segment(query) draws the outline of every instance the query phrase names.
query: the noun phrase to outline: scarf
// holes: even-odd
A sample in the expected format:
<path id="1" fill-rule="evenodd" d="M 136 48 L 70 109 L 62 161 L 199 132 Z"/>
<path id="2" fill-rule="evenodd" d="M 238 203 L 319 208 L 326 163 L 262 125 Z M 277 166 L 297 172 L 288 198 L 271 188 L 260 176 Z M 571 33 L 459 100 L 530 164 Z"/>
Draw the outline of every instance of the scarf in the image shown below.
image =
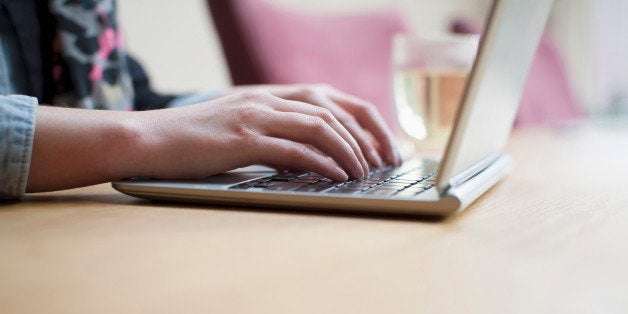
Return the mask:
<path id="1" fill-rule="evenodd" d="M 55 84 L 63 84 L 64 80 L 70 79 L 72 87 L 72 93 L 62 93 L 55 98 L 54 102 L 65 106 L 89 109 L 132 110 L 134 94 L 132 81 L 128 69 L 126 53 L 122 36 L 118 29 L 116 11 L 115 0 L 50 0 L 49 7 L 55 26 L 53 45 L 52 78 Z"/>

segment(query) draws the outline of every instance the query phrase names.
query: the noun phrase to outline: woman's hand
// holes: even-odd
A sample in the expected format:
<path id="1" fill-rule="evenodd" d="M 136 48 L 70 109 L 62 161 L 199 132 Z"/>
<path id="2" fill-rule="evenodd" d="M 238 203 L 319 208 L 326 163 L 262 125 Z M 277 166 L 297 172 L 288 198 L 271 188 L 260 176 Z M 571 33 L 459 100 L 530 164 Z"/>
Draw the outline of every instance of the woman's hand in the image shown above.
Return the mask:
<path id="1" fill-rule="evenodd" d="M 343 181 L 349 178 L 363 178 L 369 171 L 368 161 L 380 167 L 382 163 L 378 150 L 383 153 L 388 163 L 398 163 L 398 159 L 390 133 L 372 106 L 362 101 L 324 87 L 305 89 L 293 87 L 277 87 L 269 93 L 258 89 L 238 92 L 200 104 L 174 109 L 144 112 L 140 119 L 150 126 L 148 130 L 151 155 L 156 159 L 155 167 L 146 171 L 145 175 L 164 178 L 183 178 L 202 177 L 253 164 L 262 164 L 281 169 L 296 169 L 316 172 L 335 180 Z"/>
<path id="2" fill-rule="evenodd" d="M 267 85 L 239 86 L 232 89 L 230 93 L 237 92 L 263 90 L 283 99 L 298 101 L 328 109 L 349 132 L 358 143 L 369 163 L 378 167 L 382 167 L 384 162 L 391 164 L 399 164 L 401 160 L 400 154 L 391 132 L 378 111 L 374 105 L 356 97 L 342 92 L 330 86 L 322 84 L 317 85 L 300 84 L 296 85 Z"/>

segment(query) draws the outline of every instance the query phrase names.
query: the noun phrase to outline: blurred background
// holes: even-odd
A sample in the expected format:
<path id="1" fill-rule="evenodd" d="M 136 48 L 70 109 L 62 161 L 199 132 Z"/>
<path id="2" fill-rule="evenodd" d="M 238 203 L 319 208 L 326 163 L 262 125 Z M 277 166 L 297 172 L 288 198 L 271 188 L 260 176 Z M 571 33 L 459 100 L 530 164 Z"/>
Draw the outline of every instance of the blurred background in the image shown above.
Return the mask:
<path id="1" fill-rule="evenodd" d="M 202 91 L 225 88 L 231 84 L 229 70 L 220 45 L 220 40 L 204 0 L 153 1 L 133 0 L 118 1 L 122 26 L 126 36 L 129 50 L 141 60 L 152 78 L 154 87 L 163 92 L 179 92 Z M 550 22 L 549 31 L 564 64 L 569 83 L 582 111 L 590 116 L 603 117 L 623 116 L 628 115 L 628 1 L 614 0 L 557 0 Z M 411 29 L 417 32 L 448 32 L 453 20 L 461 17 L 481 24 L 490 5 L 490 0 L 472 0 L 468 1 L 452 0 L 322 0 L 312 1 L 300 0 L 265 0 L 278 6 L 297 11 L 325 14 L 351 14 L 357 12 L 370 12 L 392 7 L 399 8 Z"/>

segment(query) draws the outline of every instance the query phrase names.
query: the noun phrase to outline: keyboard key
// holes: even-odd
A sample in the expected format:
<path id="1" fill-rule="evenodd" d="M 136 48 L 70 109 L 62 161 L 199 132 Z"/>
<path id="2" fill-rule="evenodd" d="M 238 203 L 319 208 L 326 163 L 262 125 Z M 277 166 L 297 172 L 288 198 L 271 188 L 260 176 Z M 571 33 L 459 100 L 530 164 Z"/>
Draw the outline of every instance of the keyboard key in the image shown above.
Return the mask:
<path id="1" fill-rule="evenodd" d="M 368 177 L 366 178 L 369 180 L 379 180 L 379 181 L 391 179 L 391 176 L 388 174 L 383 173 L 381 174 L 375 174 Z"/>
<path id="2" fill-rule="evenodd" d="M 307 185 L 302 183 L 284 182 L 275 182 L 275 184 L 266 188 L 266 190 L 277 191 L 290 191 L 298 189 L 304 186 L 306 186 Z"/>
<path id="3" fill-rule="evenodd" d="M 331 187 L 335 187 L 339 184 L 334 182 L 328 181 L 317 181 L 319 182 L 312 183 L 311 186 Z"/>
<path id="4" fill-rule="evenodd" d="M 432 185 L 422 186 L 424 185 L 414 185 L 403 190 L 396 194 L 396 196 L 415 196 L 433 187 Z"/>
<path id="5" fill-rule="evenodd" d="M 397 191 L 398 190 L 379 189 L 370 189 L 372 190 L 368 190 L 361 195 L 380 196 L 390 196 L 396 193 Z"/>
<path id="6" fill-rule="evenodd" d="M 290 182 L 297 183 L 302 183 L 309 184 L 314 183 L 319 181 L 319 179 L 309 178 L 297 178 L 295 179 L 290 181 Z"/>
<path id="7" fill-rule="evenodd" d="M 410 186 L 410 188 L 421 189 L 428 188 L 434 185 L 433 184 L 433 183 L 423 181 L 414 184 Z"/>
<path id="8" fill-rule="evenodd" d="M 252 186 L 247 183 L 243 183 L 239 184 L 229 187 L 229 189 L 247 189 L 251 187 Z"/>
<path id="9" fill-rule="evenodd" d="M 253 182 L 255 183 L 250 183 L 248 184 L 252 187 L 261 188 L 266 188 L 275 185 L 275 183 L 273 182 Z"/>
<path id="10" fill-rule="evenodd" d="M 316 185 L 306 185 L 296 190 L 296 191 L 301 192 L 322 192 L 335 188 L 334 186 L 326 185 L 328 186 Z"/>
<path id="11" fill-rule="evenodd" d="M 420 173 L 409 173 L 402 175 L 395 179 L 401 180 L 414 181 L 420 181 L 426 179 L 428 176 L 428 174 L 422 173 L 418 172 Z"/>
<path id="12" fill-rule="evenodd" d="M 355 182 L 357 183 L 346 184 L 343 186 L 350 187 L 364 189 L 369 188 L 376 185 L 377 184 L 366 182 Z"/>
<path id="13" fill-rule="evenodd" d="M 416 191 L 412 190 L 403 190 L 393 195 L 396 197 L 405 197 L 412 198 L 417 196 L 420 192 L 417 193 Z"/>
<path id="14" fill-rule="evenodd" d="M 392 182 L 388 181 L 390 182 L 385 182 L 377 186 L 380 187 L 384 187 L 393 189 L 400 190 L 409 186 L 410 186 L 410 184 L 404 183 L 396 183 Z"/>
<path id="15" fill-rule="evenodd" d="M 347 195 L 356 194 L 362 191 L 361 190 L 361 189 L 343 188 L 338 188 L 328 191 L 327 192 L 327 193 L 338 194 L 349 194 Z"/>
<path id="16" fill-rule="evenodd" d="M 418 180 L 401 179 L 400 179 L 396 178 L 398 179 L 393 179 L 387 182 L 390 183 L 398 183 L 410 185 L 418 182 L 416 181 Z"/>
<path id="17" fill-rule="evenodd" d="M 308 175 L 308 173 L 302 172 L 281 172 L 269 178 L 273 181 L 287 182 L 298 178 L 301 177 Z"/>

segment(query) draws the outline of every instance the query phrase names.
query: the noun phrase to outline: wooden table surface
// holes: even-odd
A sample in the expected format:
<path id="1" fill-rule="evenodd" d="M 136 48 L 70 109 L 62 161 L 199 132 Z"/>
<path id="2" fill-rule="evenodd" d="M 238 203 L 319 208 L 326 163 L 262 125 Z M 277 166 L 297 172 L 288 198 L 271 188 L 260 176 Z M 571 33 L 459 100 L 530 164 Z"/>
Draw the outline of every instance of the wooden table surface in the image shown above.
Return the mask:
<path id="1" fill-rule="evenodd" d="M 0 313 L 460 313 L 628 313 L 628 127 L 590 126 L 584 128 L 517 130 L 508 149 L 518 163 L 512 174 L 465 211 L 443 220 L 409 220 L 369 217 L 151 203 L 117 193 L 108 184 L 73 190 L 27 196 L 23 201 L 0 205 Z"/>

